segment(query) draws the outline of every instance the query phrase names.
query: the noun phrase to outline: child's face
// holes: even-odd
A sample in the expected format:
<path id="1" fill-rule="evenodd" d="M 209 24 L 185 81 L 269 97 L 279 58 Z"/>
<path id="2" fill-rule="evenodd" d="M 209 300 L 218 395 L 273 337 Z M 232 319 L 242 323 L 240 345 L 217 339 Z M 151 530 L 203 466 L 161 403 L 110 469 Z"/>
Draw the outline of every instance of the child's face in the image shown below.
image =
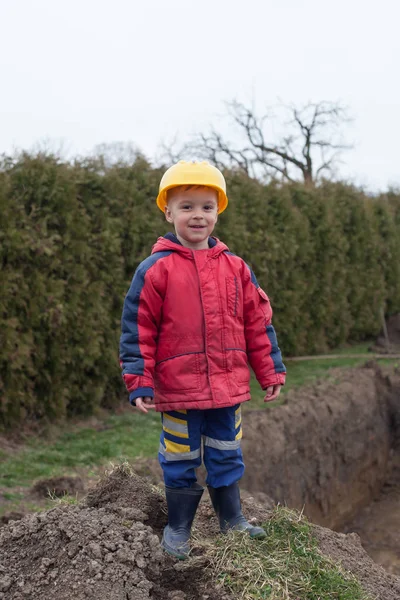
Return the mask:
<path id="1" fill-rule="evenodd" d="M 194 249 L 203 249 L 208 248 L 208 238 L 213 232 L 217 219 L 218 206 L 217 199 L 217 192 L 210 188 L 201 187 L 203 188 L 178 188 L 174 189 L 169 192 L 168 206 L 165 210 L 166 220 L 174 225 L 176 234 L 179 240 L 184 246 Z"/>

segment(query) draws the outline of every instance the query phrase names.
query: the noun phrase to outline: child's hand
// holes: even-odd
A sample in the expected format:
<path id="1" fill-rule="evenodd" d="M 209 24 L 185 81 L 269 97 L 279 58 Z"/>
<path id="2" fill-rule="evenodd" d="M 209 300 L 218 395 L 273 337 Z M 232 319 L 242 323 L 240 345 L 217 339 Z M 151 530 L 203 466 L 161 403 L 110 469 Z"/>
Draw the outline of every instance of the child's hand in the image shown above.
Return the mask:
<path id="1" fill-rule="evenodd" d="M 154 409 L 156 408 L 152 398 L 150 397 L 139 397 L 135 399 L 136 408 L 140 411 L 144 413 L 148 413 L 148 409 Z"/>
<path id="2" fill-rule="evenodd" d="M 264 402 L 269 402 L 274 400 L 277 399 L 280 393 L 282 385 L 278 384 L 274 386 L 269 386 L 266 390 L 266 394 L 264 398 Z"/>

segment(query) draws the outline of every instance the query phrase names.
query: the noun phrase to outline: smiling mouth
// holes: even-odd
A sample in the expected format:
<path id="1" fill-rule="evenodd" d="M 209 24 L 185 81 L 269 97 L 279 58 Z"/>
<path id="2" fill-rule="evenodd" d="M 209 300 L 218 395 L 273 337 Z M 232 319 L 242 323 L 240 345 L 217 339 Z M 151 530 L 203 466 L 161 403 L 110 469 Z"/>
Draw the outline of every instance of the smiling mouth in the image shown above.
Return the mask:
<path id="1" fill-rule="evenodd" d="M 202 225 L 193 225 L 188 227 L 191 227 L 189 228 L 198 229 L 202 229 L 206 227 Z"/>

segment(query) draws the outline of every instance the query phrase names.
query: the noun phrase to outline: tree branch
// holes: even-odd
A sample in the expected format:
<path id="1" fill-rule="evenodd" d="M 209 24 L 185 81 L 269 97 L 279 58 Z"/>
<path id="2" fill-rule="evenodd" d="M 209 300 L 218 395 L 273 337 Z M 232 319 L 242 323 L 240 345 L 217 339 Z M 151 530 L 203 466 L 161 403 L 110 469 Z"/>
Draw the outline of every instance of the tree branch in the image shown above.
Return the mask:
<path id="1" fill-rule="evenodd" d="M 257 116 L 253 107 L 249 108 L 235 100 L 227 104 L 228 116 L 245 142 L 240 145 L 231 143 L 225 139 L 223 135 L 214 128 L 207 134 L 199 134 L 184 147 L 184 154 L 195 151 L 200 157 L 209 159 L 220 168 L 237 168 L 251 177 L 260 178 L 266 182 L 279 176 L 282 181 L 296 181 L 301 178 L 305 183 L 317 182 L 322 172 L 333 172 L 340 153 L 351 148 L 337 139 L 337 130 L 348 120 L 346 108 L 338 103 L 325 102 L 309 103 L 301 107 L 281 104 L 278 108 L 290 119 L 284 123 L 287 131 L 274 142 L 270 131 L 272 123 L 277 121 L 270 108 L 261 117 Z"/>

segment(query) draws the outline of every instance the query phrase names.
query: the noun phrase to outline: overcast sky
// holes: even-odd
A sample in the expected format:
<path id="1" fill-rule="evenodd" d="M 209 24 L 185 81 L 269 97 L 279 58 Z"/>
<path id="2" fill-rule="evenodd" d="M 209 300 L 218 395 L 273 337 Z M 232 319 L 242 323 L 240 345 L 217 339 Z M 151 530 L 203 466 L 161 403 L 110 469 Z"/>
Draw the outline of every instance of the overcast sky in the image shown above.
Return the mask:
<path id="1" fill-rule="evenodd" d="M 400 184 L 400 33 L 400 2 L 396 0 L 338 0 L 328 2 L 321 0 L 204 0 L 197 2 L 173 0 L 0 0 L 0 152 L 9 152 L 16 148 L 29 149 L 46 138 L 73 154 L 90 152 L 97 144 L 119 141 L 132 142 L 151 158 L 156 154 L 161 139 L 170 140 L 177 133 L 183 141 L 194 131 L 206 130 L 210 123 L 217 124 L 223 111 L 223 101 L 235 98 L 249 103 L 254 97 L 259 111 L 280 99 L 298 104 L 309 101 L 338 100 L 349 106 L 356 121 L 344 130 L 346 139 L 355 144 L 355 149 L 346 154 L 342 174 L 358 184 L 374 189 Z"/>

